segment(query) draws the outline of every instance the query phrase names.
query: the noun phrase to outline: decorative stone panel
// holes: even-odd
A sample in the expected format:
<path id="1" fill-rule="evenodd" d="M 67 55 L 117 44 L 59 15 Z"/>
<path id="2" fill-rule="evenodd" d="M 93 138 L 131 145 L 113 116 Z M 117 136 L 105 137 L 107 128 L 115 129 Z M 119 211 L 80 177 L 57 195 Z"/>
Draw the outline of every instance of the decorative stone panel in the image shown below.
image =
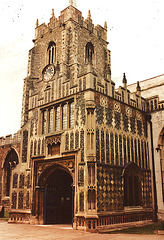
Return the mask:
<path id="1" fill-rule="evenodd" d="M 26 208 L 29 209 L 29 190 L 26 194 Z"/>
<path id="2" fill-rule="evenodd" d="M 70 134 L 66 133 L 65 138 L 65 149 L 66 151 L 69 150 L 69 135 Z"/>
<path id="3" fill-rule="evenodd" d="M 123 160 L 122 147 L 122 135 L 119 135 L 119 151 L 120 163 L 121 167 L 123 164 Z"/>
<path id="4" fill-rule="evenodd" d="M 96 122 L 101 125 L 104 123 L 104 107 L 99 105 L 96 105 L 95 112 L 96 110 Z"/>
<path id="5" fill-rule="evenodd" d="M 34 144 L 34 156 L 36 156 L 37 150 L 37 141 L 35 139 Z"/>
<path id="6" fill-rule="evenodd" d="M 18 202 L 18 209 L 23 209 L 23 202 L 24 194 L 21 190 L 19 193 Z"/>
<path id="7" fill-rule="evenodd" d="M 119 164 L 118 153 L 118 136 L 116 132 L 115 135 L 115 161 L 117 166 Z"/>
<path id="8" fill-rule="evenodd" d="M 28 173 L 27 178 L 26 184 L 27 188 L 30 188 L 30 173 L 29 175 Z"/>
<path id="9" fill-rule="evenodd" d="M 129 163 L 131 159 L 130 156 L 130 140 L 128 135 L 127 140 L 127 149 L 128 157 L 128 161 Z"/>
<path id="10" fill-rule="evenodd" d="M 27 153 L 28 139 L 28 131 L 26 130 L 24 131 L 23 132 L 23 141 L 22 156 L 22 163 L 27 162 Z"/>
<path id="11" fill-rule="evenodd" d="M 44 153 L 45 141 L 46 140 L 42 139 L 42 155 L 44 155 Z"/>
<path id="12" fill-rule="evenodd" d="M 15 173 L 13 175 L 13 188 L 17 188 L 18 180 L 18 175 L 19 174 Z"/>
<path id="13" fill-rule="evenodd" d="M 99 162 L 100 162 L 100 144 L 99 139 L 100 141 L 99 134 L 99 130 L 97 127 L 96 132 L 96 161 Z"/>
<path id="14" fill-rule="evenodd" d="M 137 133 L 136 132 L 136 128 L 135 124 L 136 122 L 135 118 L 131 117 L 130 118 L 130 123 L 132 135 L 133 134 Z"/>
<path id="15" fill-rule="evenodd" d="M 126 138 L 124 134 L 123 138 L 123 142 L 124 156 L 124 165 L 128 164 L 127 163 L 127 149 Z"/>
<path id="16" fill-rule="evenodd" d="M 22 173 L 20 174 L 19 183 L 19 188 L 24 188 L 24 174 Z"/>
<path id="17" fill-rule="evenodd" d="M 144 144 L 142 140 L 141 142 L 141 146 L 142 160 L 142 168 L 146 167 L 145 166 L 145 162 L 144 155 L 145 157 L 144 150 Z"/>
<path id="18" fill-rule="evenodd" d="M 140 137 L 142 134 L 142 122 L 139 120 L 137 120 L 137 130 Z"/>
<path id="19" fill-rule="evenodd" d="M 143 188 L 142 186 L 143 190 L 143 207 L 150 208 L 148 207 L 152 207 L 152 196 L 151 181 L 151 172 L 149 171 L 144 171 L 143 174 Z"/>
<path id="20" fill-rule="evenodd" d="M 147 122 L 145 121 L 144 120 L 143 125 L 144 136 L 147 138 L 148 134 L 147 133 Z"/>
<path id="21" fill-rule="evenodd" d="M 12 193 L 12 200 L 11 207 L 12 209 L 16 209 L 17 201 L 17 194 L 14 190 Z"/>
<path id="22" fill-rule="evenodd" d="M 139 165 L 141 168 L 141 151 L 140 140 L 138 138 L 138 153 Z"/>
<path id="23" fill-rule="evenodd" d="M 123 193 L 122 176 L 121 178 L 122 171 L 121 169 L 113 168 L 115 167 L 111 168 L 110 166 L 104 166 L 99 165 L 97 169 L 97 206 L 98 212 L 106 211 L 121 210 L 123 209 Z"/>
<path id="24" fill-rule="evenodd" d="M 84 77 L 83 80 L 83 90 L 86 90 L 86 77 Z"/>
<path id="25" fill-rule="evenodd" d="M 106 124 L 110 129 L 113 125 L 113 110 L 112 110 L 109 108 L 105 108 L 105 114 L 106 120 Z"/>
<path id="26" fill-rule="evenodd" d="M 104 132 L 105 131 L 101 130 L 101 162 L 104 163 L 105 163 L 105 147 L 104 136 Z"/>
<path id="27" fill-rule="evenodd" d="M 84 162 L 84 130 L 81 130 L 80 135 L 80 141 L 81 155 L 81 162 Z"/>
<path id="28" fill-rule="evenodd" d="M 107 130 L 106 135 L 106 163 L 110 163 L 110 159 L 109 146 L 109 134 Z"/>
<path id="29" fill-rule="evenodd" d="M 70 134 L 70 149 L 72 150 L 74 147 L 74 133 L 72 131 Z"/>
<path id="30" fill-rule="evenodd" d="M 137 162 L 137 140 L 135 138 L 134 142 L 135 146 L 135 162 L 137 165 L 138 160 Z"/>
<path id="31" fill-rule="evenodd" d="M 41 140 L 39 138 L 38 143 L 38 148 L 37 155 L 40 155 L 41 145 Z"/>
<path id="32" fill-rule="evenodd" d="M 127 116 L 123 114 L 122 113 L 123 125 L 123 130 L 126 132 L 130 131 L 129 130 L 129 121 Z"/>
<path id="33" fill-rule="evenodd" d="M 131 138 L 131 159 L 133 163 L 134 161 L 134 151 L 135 153 L 134 149 L 133 138 Z"/>
<path id="34" fill-rule="evenodd" d="M 77 99 L 76 100 L 75 111 L 76 109 L 76 123 L 77 127 L 79 125 L 85 125 L 86 118 L 85 115 L 85 105 L 84 94 L 82 93 L 80 94 L 79 94 Z"/>
<path id="35" fill-rule="evenodd" d="M 31 121 L 30 130 L 30 137 L 33 136 L 34 128 L 34 119 L 32 117 Z"/>
<path id="36" fill-rule="evenodd" d="M 111 164 L 114 165 L 114 137 L 112 131 L 110 134 L 110 140 L 111 154 Z"/>
<path id="37" fill-rule="evenodd" d="M 115 112 L 115 128 L 119 130 L 121 127 L 121 114 L 119 112 Z"/>
<path id="38" fill-rule="evenodd" d="M 79 205 L 80 209 L 79 209 L 82 213 L 84 210 L 84 192 L 80 192 L 79 201 L 80 199 Z"/>
<path id="39" fill-rule="evenodd" d="M 79 132 L 77 130 L 75 133 L 75 149 L 78 149 L 79 147 Z"/>
<path id="40" fill-rule="evenodd" d="M 84 168 L 81 166 L 79 166 L 79 170 L 78 181 L 78 185 L 80 186 L 84 186 Z"/>

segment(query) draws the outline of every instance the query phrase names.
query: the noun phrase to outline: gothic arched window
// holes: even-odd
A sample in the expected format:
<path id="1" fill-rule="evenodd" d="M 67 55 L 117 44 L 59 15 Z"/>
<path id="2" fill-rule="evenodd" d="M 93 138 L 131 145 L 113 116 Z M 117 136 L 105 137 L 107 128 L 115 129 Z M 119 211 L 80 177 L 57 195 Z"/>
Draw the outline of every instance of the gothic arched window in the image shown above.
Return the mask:
<path id="1" fill-rule="evenodd" d="M 94 48 L 93 44 L 90 42 L 88 42 L 86 46 L 85 60 L 87 64 L 89 62 L 92 63 L 93 62 Z"/>
<path id="2" fill-rule="evenodd" d="M 4 194 L 5 196 L 9 196 L 10 194 L 11 176 L 11 171 L 15 168 L 18 163 L 18 156 L 14 149 L 11 149 L 8 153 L 5 160 L 3 168 L 4 168 Z"/>
<path id="3" fill-rule="evenodd" d="M 95 209 L 96 205 L 96 193 L 94 189 L 91 190 L 90 188 L 88 191 L 88 209 Z"/>
<path id="4" fill-rule="evenodd" d="M 48 64 L 52 64 L 56 62 L 56 44 L 54 42 L 50 42 L 48 48 Z"/>
<path id="5" fill-rule="evenodd" d="M 129 164 L 126 169 L 124 175 L 124 206 L 141 206 L 142 204 L 142 195 L 141 178 L 141 174 L 139 169 L 138 166 L 133 163 L 134 164 Z"/>

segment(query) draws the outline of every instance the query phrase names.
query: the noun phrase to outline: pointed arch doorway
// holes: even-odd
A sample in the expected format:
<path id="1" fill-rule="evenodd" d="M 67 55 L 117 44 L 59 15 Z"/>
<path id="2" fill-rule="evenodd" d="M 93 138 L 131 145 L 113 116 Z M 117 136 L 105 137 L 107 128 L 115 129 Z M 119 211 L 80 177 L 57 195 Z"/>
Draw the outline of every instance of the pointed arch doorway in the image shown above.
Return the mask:
<path id="1" fill-rule="evenodd" d="M 44 205 L 44 224 L 63 224 L 72 223 L 73 202 L 72 186 L 73 180 L 71 175 L 63 169 L 58 168 L 49 174 L 49 175 L 46 180 L 45 184 Z"/>

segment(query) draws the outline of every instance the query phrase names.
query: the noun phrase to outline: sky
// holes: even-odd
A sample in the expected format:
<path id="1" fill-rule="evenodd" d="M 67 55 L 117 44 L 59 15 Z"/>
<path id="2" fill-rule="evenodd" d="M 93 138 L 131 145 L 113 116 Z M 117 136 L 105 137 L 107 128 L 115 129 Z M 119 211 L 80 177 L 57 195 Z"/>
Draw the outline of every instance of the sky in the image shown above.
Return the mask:
<path id="1" fill-rule="evenodd" d="M 112 80 L 116 83 L 116 87 L 122 84 L 122 77 L 124 72 L 126 73 L 128 84 L 133 83 L 164 74 L 164 0 L 88 0 L 76 0 L 78 9 L 82 12 L 84 18 L 86 19 L 88 14 L 88 10 L 91 10 L 91 15 L 94 25 L 99 24 L 103 26 L 105 21 L 107 21 L 108 29 L 108 47 L 111 51 L 111 60 Z M 0 15 L 0 27 L 1 31 L 0 42 L 0 137 L 15 133 L 20 129 L 21 117 L 22 96 L 23 92 L 23 80 L 27 75 L 28 52 L 33 46 L 32 38 L 34 40 L 36 19 L 39 19 L 39 24 L 48 23 L 51 16 L 52 9 L 54 9 L 55 16 L 58 17 L 61 11 L 69 5 L 69 0 L 49 0 L 45 1 L 35 0 L 1 0 Z"/>

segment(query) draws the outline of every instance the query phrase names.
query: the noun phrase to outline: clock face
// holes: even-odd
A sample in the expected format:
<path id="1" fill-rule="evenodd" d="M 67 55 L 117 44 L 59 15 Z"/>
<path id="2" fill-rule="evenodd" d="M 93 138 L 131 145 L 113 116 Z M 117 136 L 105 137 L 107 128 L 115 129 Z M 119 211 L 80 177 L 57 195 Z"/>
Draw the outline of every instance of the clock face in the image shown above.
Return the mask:
<path id="1" fill-rule="evenodd" d="M 55 73 L 55 69 L 53 65 L 49 65 L 45 67 L 43 71 L 43 80 L 48 81 L 52 78 Z"/>

